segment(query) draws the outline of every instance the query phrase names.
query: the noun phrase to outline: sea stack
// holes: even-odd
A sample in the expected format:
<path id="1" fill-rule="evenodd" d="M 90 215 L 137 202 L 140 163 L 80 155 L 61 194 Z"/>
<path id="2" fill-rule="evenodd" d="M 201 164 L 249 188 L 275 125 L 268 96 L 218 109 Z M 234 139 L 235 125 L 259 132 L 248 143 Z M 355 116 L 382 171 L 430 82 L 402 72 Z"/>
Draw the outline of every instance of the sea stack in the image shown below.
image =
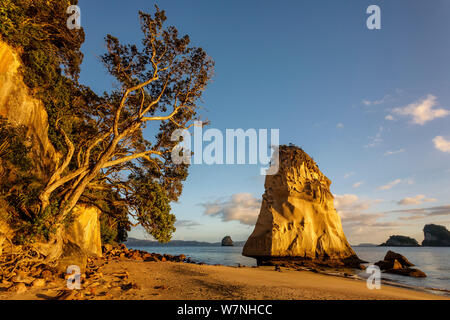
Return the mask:
<path id="1" fill-rule="evenodd" d="M 320 171 L 314 160 L 299 147 L 290 145 L 279 147 L 279 169 L 277 174 L 265 176 L 265 191 L 259 215 L 253 232 L 248 239 L 243 249 L 243 255 L 256 258 L 259 265 L 292 264 L 306 265 L 315 264 L 335 267 L 342 266 L 358 267 L 361 262 L 349 244 L 344 234 L 340 218 L 334 207 L 334 198 L 330 190 L 331 181 Z"/>
<path id="2" fill-rule="evenodd" d="M 234 246 L 234 244 L 230 236 L 225 236 L 222 240 L 221 245 L 224 246 Z"/>
<path id="3" fill-rule="evenodd" d="M 439 246 L 450 247 L 450 233 L 445 226 L 438 225 L 432 224 L 428 224 L 426 225 L 425 225 L 423 230 L 424 234 L 424 239 L 422 243 L 422 246 Z"/>

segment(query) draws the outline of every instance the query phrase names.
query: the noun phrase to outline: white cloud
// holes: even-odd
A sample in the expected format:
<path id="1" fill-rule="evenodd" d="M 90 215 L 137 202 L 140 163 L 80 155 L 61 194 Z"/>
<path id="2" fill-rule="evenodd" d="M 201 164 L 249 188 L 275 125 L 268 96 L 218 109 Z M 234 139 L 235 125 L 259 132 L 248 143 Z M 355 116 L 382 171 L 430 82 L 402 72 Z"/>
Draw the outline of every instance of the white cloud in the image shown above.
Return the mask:
<path id="1" fill-rule="evenodd" d="M 379 105 L 384 103 L 391 99 L 391 95 L 387 94 L 389 95 L 386 95 L 382 98 L 381 99 L 372 101 L 368 100 L 362 100 L 362 103 L 367 106 L 375 105 Z"/>
<path id="2" fill-rule="evenodd" d="M 437 199 L 431 198 L 427 198 L 426 195 L 423 195 L 421 194 L 414 197 L 407 197 L 397 202 L 400 205 L 418 205 L 423 203 L 424 202 L 433 202 L 437 201 Z"/>
<path id="3" fill-rule="evenodd" d="M 360 200 L 358 196 L 354 194 L 345 194 L 343 195 L 334 195 L 334 204 L 336 209 L 339 213 L 343 219 L 356 212 L 364 211 L 370 208 L 372 204 L 377 203 L 383 200 Z"/>
<path id="4" fill-rule="evenodd" d="M 437 98 L 430 94 L 425 99 L 412 103 L 404 107 L 396 108 L 392 110 L 393 114 L 404 116 L 411 116 L 414 124 L 424 125 L 427 122 L 437 118 L 441 118 L 449 115 L 450 111 L 445 109 L 439 108 L 434 108 L 437 104 Z"/>
<path id="5" fill-rule="evenodd" d="M 385 154 L 385 156 L 398 154 L 401 153 L 405 152 L 405 149 L 402 148 L 402 149 L 390 151 L 389 150 L 385 152 L 384 156 Z"/>
<path id="6" fill-rule="evenodd" d="M 385 226 L 385 223 L 377 221 L 380 218 L 384 217 L 386 213 L 366 213 L 365 211 L 372 207 L 374 204 L 384 201 L 380 199 L 374 200 L 361 200 L 357 195 L 351 194 L 345 194 L 343 195 L 334 195 L 335 199 L 334 200 L 335 207 L 342 219 L 343 224 L 347 226 L 354 227 L 366 226 L 379 227 Z"/>
<path id="7" fill-rule="evenodd" d="M 181 228 L 183 227 L 188 228 L 197 227 L 195 226 L 200 226 L 201 224 L 195 221 L 191 220 L 176 220 L 175 224 L 174 224 L 177 228 Z"/>
<path id="8" fill-rule="evenodd" d="M 391 115 L 387 115 L 386 114 L 385 119 L 391 121 L 395 121 L 395 118 Z"/>
<path id="9" fill-rule="evenodd" d="M 383 142 L 382 135 L 382 131 L 383 133 L 384 129 L 381 125 L 378 130 L 378 131 L 375 136 L 371 137 L 369 137 L 369 143 L 366 145 L 364 146 L 367 148 L 375 147 L 379 145 Z"/>
<path id="10" fill-rule="evenodd" d="M 441 216 L 446 216 L 450 215 L 450 205 L 443 205 L 445 206 L 440 206 L 425 208 L 418 208 L 398 210 L 391 211 L 388 213 L 395 213 L 408 214 L 411 216 L 403 217 L 398 218 L 401 220 L 413 220 L 427 218 L 432 218 L 433 220 L 429 222 L 435 221 L 435 219 Z"/>
<path id="11" fill-rule="evenodd" d="M 363 183 L 364 182 L 357 182 L 353 184 L 353 187 L 356 188 L 360 187 Z"/>
<path id="12" fill-rule="evenodd" d="M 450 141 L 446 140 L 445 138 L 441 136 L 438 136 L 433 139 L 434 144 L 436 149 L 441 150 L 439 151 L 450 153 Z"/>
<path id="13" fill-rule="evenodd" d="M 227 201 L 220 201 L 218 200 L 200 204 L 205 208 L 204 214 L 212 216 L 217 216 L 221 217 L 222 221 L 228 222 L 229 221 L 238 221 L 243 224 L 250 225 L 255 225 L 259 212 L 261 204 L 261 200 L 256 198 L 249 193 L 239 193 L 232 195 Z"/>
<path id="14" fill-rule="evenodd" d="M 356 172 L 348 172 L 350 173 L 346 173 L 344 176 L 345 180 L 346 179 L 356 174 L 354 173 Z"/>
<path id="15" fill-rule="evenodd" d="M 337 126 L 337 128 L 341 129 L 344 128 L 344 124 L 342 123 L 338 123 Z"/>
<path id="16" fill-rule="evenodd" d="M 392 181 L 385 185 L 379 187 L 378 190 L 388 190 L 392 188 L 401 183 L 406 183 L 410 185 L 414 183 L 413 179 L 409 178 L 410 179 L 397 179 Z"/>
<path id="17" fill-rule="evenodd" d="M 392 181 L 387 184 L 380 187 L 379 186 L 379 190 L 388 190 L 397 185 L 401 183 L 402 181 L 401 179 L 397 179 L 393 181 Z"/>

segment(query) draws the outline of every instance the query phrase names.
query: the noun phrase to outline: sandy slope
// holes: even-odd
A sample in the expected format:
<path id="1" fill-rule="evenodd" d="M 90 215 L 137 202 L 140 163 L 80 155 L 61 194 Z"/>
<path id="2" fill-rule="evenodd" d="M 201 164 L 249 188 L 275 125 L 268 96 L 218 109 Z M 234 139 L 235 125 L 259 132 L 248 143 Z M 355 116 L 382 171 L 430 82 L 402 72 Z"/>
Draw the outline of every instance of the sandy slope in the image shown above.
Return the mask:
<path id="1" fill-rule="evenodd" d="M 103 274 L 102 278 L 90 284 L 89 288 L 83 290 L 83 294 L 77 298 L 86 299 L 233 299 L 444 299 L 444 297 L 391 286 L 384 286 L 379 290 L 369 290 L 364 281 L 349 279 L 303 271 L 295 271 L 283 270 L 277 273 L 272 267 L 255 268 L 245 267 L 241 268 L 221 266 L 200 265 L 170 262 L 142 262 L 125 260 L 110 262 L 103 267 Z M 64 283 L 61 278 L 60 284 L 40 289 L 30 289 L 25 293 L 17 294 L 4 291 L 0 291 L 0 299 L 51 299 L 58 295 L 64 287 Z M 126 279 L 117 278 L 117 273 L 127 271 L 129 275 Z"/>

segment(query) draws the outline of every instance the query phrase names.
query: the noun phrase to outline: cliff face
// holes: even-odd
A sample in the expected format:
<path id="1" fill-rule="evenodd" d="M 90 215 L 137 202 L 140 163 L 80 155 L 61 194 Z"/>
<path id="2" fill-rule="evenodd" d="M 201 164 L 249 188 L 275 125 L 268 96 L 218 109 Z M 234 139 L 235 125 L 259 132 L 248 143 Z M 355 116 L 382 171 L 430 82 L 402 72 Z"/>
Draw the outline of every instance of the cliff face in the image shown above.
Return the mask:
<path id="1" fill-rule="evenodd" d="M 254 230 L 244 246 L 243 255 L 256 258 L 259 264 L 273 264 L 273 261 L 282 260 L 311 261 L 331 265 L 357 265 L 360 261 L 350 246 L 344 234 L 339 216 L 334 208 L 333 197 L 330 191 L 331 181 L 321 173 L 314 161 L 301 149 L 293 146 L 281 146 L 279 150 L 279 170 L 277 174 L 272 176 L 266 176 L 265 191 L 259 216 Z"/>
<path id="2" fill-rule="evenodd" d="M 48 127 L 47 114 L 42 102 L 30 96 L 28 87 L 24 83 L 20 74 L 20 70 L 21 62 L 14 50 L 4 42 L 0 41 L 0 115 L 15 125 L 24 125 L 28 130 L 27 135 L 32 148 L 33 157 L 37 166 L 36 173 L 43 175 L 47 175 L 61 156 L 55 150 L 48 137 Z"/>
<path id="3" fill-rule="evenodd" d="M 42 177 L 47 177 L 61 157 L 55 150 L 48 137 L 48 128 L 47 113 L 41 101 L 34 98 L 30 95 L 29 90 L 23 81 L 20 72 L 21 62 L 13 48 L 0 40 L 0 115 L 15 125 L 24 125 L 27 129 L 28 142 L 32 147 L 32 157 L 37 168 L 33 168 L 34 172 Z M 96 208 L 79 206 L 74 209 L 74 222 L 68 229 L 65 236 L 66 242 L 74 244 L 87 254 L 101 257 L 101 246 L 99 217 L 100 213 Z M 11 238 L 11 231 L 0 214 L 0 256 L 3 248 L 7 243 L 6 237 Z"/>
<path id="4" fill-rule="evenodd" d="M 445 226 L 436 225 L 433 224 L 425 225 L 425 226 L 423 230 L 424 234 L 424 239 L 422 243 L 423 246 L 450 246 L 450 233 L 446 228 Z"/>

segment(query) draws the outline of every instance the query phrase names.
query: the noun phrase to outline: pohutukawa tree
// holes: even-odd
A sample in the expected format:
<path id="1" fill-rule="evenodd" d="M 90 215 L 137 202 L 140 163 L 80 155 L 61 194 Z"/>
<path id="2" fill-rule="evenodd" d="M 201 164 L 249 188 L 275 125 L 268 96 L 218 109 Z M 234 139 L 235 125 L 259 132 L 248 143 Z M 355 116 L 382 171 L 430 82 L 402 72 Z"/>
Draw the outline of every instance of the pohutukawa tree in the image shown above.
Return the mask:
<path id="1" fill-rule="evenodd" d="M 163 27 L 166 20 L 165 12 L 156 8 L 155 15 L 139 12 L 143 36 L 142 45 L 124 45 L 111 35 L 106 36 L 107 53 L 101 57 L 103 64 L 118 83 L 115 89 L 99 98 L 84 98 L 78 113 L 78 122 L 84 123 L 85 132 L 75 132 L 71 122 L 64 119 L 62 114 L 55 122 L 55 128 L 64 139 L 66 152 L 46 183 L 39 196 L 39 216 L 51 216 L 55 231 L 53 241 L 60 242 L 63 228 L 73 209 L 80 202 L 96 203 L 106 192 L 111 198 L 110 204 L 118 208 L 122 207 L 155 238 L 162 241 L 168 241 L 174 229 L 175 218 L 170 212 L 170 202 L 178 198 L 182 189 L 182 182 L 187 176 L 187 165 L 175 164 L 171 158 L 171 152 L 177 142 L 171 141 L 173 131 L 180 128 L 188 128 L 198 117 L 197 113 L 203 92 L 212 76 L 214 64 L 203 49 L 191 46 L 189 37 L 179 35 L 175 26 Z"/>

